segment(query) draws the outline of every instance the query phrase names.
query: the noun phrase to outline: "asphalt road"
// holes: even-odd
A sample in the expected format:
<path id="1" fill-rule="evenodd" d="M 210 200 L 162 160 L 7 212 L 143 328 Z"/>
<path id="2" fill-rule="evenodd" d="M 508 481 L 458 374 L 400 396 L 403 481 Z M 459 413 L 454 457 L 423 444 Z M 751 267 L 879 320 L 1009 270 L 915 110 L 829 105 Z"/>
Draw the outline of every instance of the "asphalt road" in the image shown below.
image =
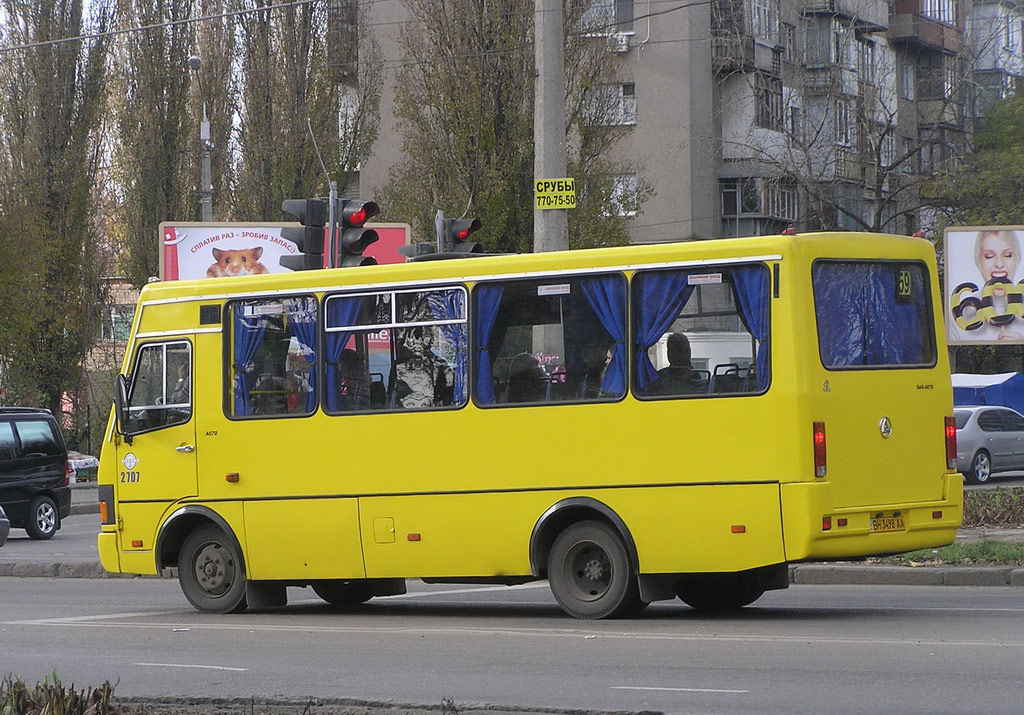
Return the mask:
<path id="1" fill-rule="evenodd" d="M 432 586 L 412 582 L 407 596 L 378 599 L 352 613 L 334 612 L 304 589 L 290 589 L 291 606 L 283 611 L 222 616 L 200 614 L 188 608 L 175 582 L 155 579 L 55 579 L 9 578 L 0 581 L 0 672 L 14 672 L 33 682 L 54 674 L 79 686 L 116 680 L 120 696 L 339 698 L 439 706 L 448 698 L 464 711 L 473 702 L 504 707 L 680 712 L 878 713 L 1020 713 L 1021 660 L 1024 655 L 1024 604 L 1015 588 L 800 586 L 768 594 L 754 606 L 728 618 L 703 616 L 676 601 L 654 605 L 637 620 L 584 622 L 563 616 L 542 583 L 517 588 Z"/>

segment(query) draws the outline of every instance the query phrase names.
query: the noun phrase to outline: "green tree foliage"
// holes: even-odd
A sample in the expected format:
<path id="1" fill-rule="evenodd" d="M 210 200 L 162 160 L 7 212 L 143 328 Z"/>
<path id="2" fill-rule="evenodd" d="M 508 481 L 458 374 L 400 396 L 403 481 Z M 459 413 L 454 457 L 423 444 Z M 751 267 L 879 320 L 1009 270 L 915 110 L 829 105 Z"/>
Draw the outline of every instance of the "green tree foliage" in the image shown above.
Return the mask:
<path id="1" fill-rule="evenodd" d="M 1024 121 L 1024 96 L 1015 96 L 996 104 L 986 118 L 982 129 L 975 137 L 975 148 L 956 169 L 938 177 L 932 185 L 930 192 L 932 200 L 947 214 L 949 224 L 972 225 L 1024 224 Z"/>
<path id="2" fill-rule="evenodd" d="M 102 123 L 106 82 L 107 40 L 103 38 L 42 45 L 6 53 L 0 66 L 0 133 L 5 139 L 0 156 L 4 185 L 0 198 L 0 258 L 7 259 L 0 266 L 0 316 L 0 363 L 7 402 L 37 403 L 58 412 L 64 395 L 79 388 L 83 358 L 97 333 L 97 307 L 99 303 L 97 233 L 93 195 L 101 162 L 99 132 Z M 89 3 L 90 18 L 84 17 L 81 0 L 42 0 L 32 3 L 2 0 L 5 46 L 27 45 L 107 30 L 110 20 L 110 7 L 101 0 Z"/>
<path id="3" fill-rule="evenodd" d="M 421 240 L 432 240 L 434 214 L 439 208 L 451 217 L 468 213 L 482 218 L 484 229 L 478 235 L 489 251 L 531 251 L 533 228 L 533 134 L 534 48 L 532 40 L 534 12 L 533 0 L 404 0 L 410 17 L 399 39 L 404 58 L 396 79 L 396 114 L 403 132 L 403 161 L 393 169 L 381 197 L 388 220 L 410 221 Z M 589 2 L 570 0 L 565 11 L 568 144 L 570 148 L 569 172 L 583 189 L 579 208 L 569 212 L 570 247 L 619 244 L 627 241 L 625 226 L 611 200 L 612 175 L 631 169 L 606 158 L 617 137 L 616 128 L 588 126 L 583 108 L 586 90 L 614 80 L 613 55 L 604 51 L 604 41 L 578 33 L 580 15 Z"/>
<path id="4" fill-rule="evenodd" d="M 326 182 L 310 136 L 310 127 L 324 162 L 334 177 L 343 177 L 357 165 L 375 136 L 377 103 L 379 95 L 379 65 L 371 55 L 358 62 L 359 90 L 351 75 L 343 82 L 329 61 L 327 49 L 328 32 L 335 30 L 328 21 L 328 4 L 319 2 L 239 15 L 241 83 L 238 170 L 234 204 L 234 215 L 245 220 L 290 220 L 279 210 L 283 199 L 324 195 Z M 344 141 L 339 134 L 339 120 L 350 130 Z M 256 0 L 259 7 L 277 4 L 276 0 Z"/>
<path id="5" fill-rule="evenodd" d="M 147 278 L 158 274 L 158 224 L 168 220 L 199 220 L 199 205 L 193 190 L 198 184 L 198 162 L 192 160 L 198 152 L 198 130 L 190 121 L 190 73 L 185 63 L 195 46 L 194 24 L 159 25 L 164 20 L 186 20 L 193 16 L 193 0 L 135 0 L 125 4 L 122 20 L 127 25 L 153 27 L 145 31 L 125 34 L 115 50 L 117 65 L 116 85 L 121 91 L 113 94 L 113 107 L 116 113 L 120 140 L 114 144 L 114 173 L 122 194 L 119 219 L 114 225 L 119 243 L 124 246 L 122 271 L 137 286 L 144 284 Z"/>

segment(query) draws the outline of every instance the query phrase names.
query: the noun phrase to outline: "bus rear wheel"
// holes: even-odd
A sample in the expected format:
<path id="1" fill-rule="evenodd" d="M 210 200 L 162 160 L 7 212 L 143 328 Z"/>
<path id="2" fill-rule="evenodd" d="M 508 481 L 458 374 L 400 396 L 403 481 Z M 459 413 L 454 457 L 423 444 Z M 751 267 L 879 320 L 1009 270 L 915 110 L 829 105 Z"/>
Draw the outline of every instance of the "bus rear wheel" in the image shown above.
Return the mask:
<path id="1" fill-rule="evenodd" d="M 548 578 L 552 592 L 561 607 L 572 616 L 583 619 L 626 617 L 639 613 L 645 605 L 640 599 L 638 578 L 631 567 L 624 541 L 611 526 L 599 521 L 584 521 L 569 526 L 555 540 L 548 558 Z"/>
<path id="2" fill-rule="evenodd" d="M 341 608 L 352 608 L 368 601 L 374 594 L 368 586 L 360 581 L 346 580 L 325 580 L 313 583 L 312 588 L 317 595 L 330 605 Z"/>
<path id="3" fill-rule="evenodd" d="M 678 596 L 686 604 L 697 610 L 714 611 L 736 610 L 752 603 L 762 596 L 765 590 L 755 573 L 736 573 L 698 574 L 683 577 L 678 587 Z"/>
<path id="4" fill-rule="evenodd" d="M 219 527 L 205 526 L 191 533 L 185 540 L 180 553 L 178 567 L 179 580 L 183 593 L 192 605 L 200 611 L 219 613 L 234 613 L 246 609 L 245 575 L 242 558 L 230 538 Z"/>

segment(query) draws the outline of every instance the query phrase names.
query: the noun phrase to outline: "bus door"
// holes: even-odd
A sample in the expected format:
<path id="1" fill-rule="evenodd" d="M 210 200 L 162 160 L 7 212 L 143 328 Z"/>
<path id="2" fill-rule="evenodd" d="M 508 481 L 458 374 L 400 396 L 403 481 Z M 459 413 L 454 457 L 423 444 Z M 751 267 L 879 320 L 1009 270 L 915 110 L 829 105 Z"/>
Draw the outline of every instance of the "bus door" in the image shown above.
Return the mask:
<path id="1" fill-rule="evenodd" d="M 941 499 L 947 474 L 943 416 L 951 413 L 950 376 L 936 345 L 934 306 L 929 269 L 923 261 L 863 260 L 818 260 L 812 266 L 819 358 L 815 420 L 824 421 L 827 456 L 827 479 L 832 485 L 837 507 L 853 507 Z"/>
<path id="2" fill-rule="evenodd" d="M 144 343 L 138 350 L 128 381 L 127 419 L 121 429 L 123 436 L 117 449 L 117 475 L 115 487 L 119 507 L 121 550 L 152 550 L 156 534 L 154 530 L 168 506 L 174 501 L 197 494 L 195 422 L 193 418 L 192 377 L 192 349 L 189 340 Z"/>

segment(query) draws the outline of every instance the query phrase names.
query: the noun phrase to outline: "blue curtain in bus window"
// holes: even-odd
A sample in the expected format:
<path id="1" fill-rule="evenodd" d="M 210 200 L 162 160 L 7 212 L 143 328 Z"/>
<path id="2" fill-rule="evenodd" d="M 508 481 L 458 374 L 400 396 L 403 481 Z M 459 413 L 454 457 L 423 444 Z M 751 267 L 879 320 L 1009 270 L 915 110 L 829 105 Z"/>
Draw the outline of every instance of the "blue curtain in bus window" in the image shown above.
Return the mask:
<path id="1" fill-rule="evenodd" d="M 466 402 L 467 344 L 467 325 L 463 324 L 449 324 L 440 326 L 445 338 L 455 349 L 456 362 L 455 366 L 453 399 L 455 404 L 460 405 Z M 428 303 L 435 319 L 440 320 L 456 320 L 465 319 L 465 306 L 463 300 L 464 292 L 457 290 L 431 291 L 428 297 Z"/>
<path id="2" fill-rule="evenodd" d="M 931 360 L 928 338 L 931 332 L 925 322 L 926 313 L 922 307 L 928 304 L 922 298 L 928 293 L 923 283 L 923 272 L 915 267 L 908 268 L 906 264 L 886 263 L 866 265 L 869 276 L 865 283 L 867 355 L 866 362 L 871 365 L 903 365 L 922 364 Z M 896 300 L 898 276 L 901 269 L 908 270 L 911 280 L 910 296 L 903 303 Z"/>
<path id="3" fill-rule="evenodd" d="M 476 399 L 481 404 L 492 404 L 495 400 L 492 371 L 492 362 L 488 347 L 500 306 L 503 289 L 501 285 L 493 284 L 484 284 L 476 287 L 473 291 L 476 310 L 475 348 L 477 352 L 477 364 L 475 388 Z"/>
<path id="4" fill-rule="evenodd" d="M 326 363 L 327 410 L 338 412 L 341 408 L 340 362 L 342 353 L 354 330 L 326 332 Z M 364 298 L 360 297 L 333 297 L 327 303 L 327 326 L 333 328 L 355 326 Z"/>
<path id="5" fill-rule="evenodd" d="M 306 411 L 311 412 L 315 409 L 317 397 L 317 363 L 316 356 L 317 334 L 317 301 L 313 298 L 297 298 L 284 301 L 288 309 L 289 325 L 294 335 L 298 340 L 302 355 L 310 366 L 308 377 L 310 390 L 307 394 L 306 403 Z"/>
<path id="6" fill-rule="evenodd" d="M 612 359 L 606 371 L 601 387 L 601 392 L 607 395 L 621 396 L 625 391 L 626 362 L 625 335 L 626 330 L 625 319 L 625 283 L 620 276 L 611 275 L 582 279 L 580 283 L 587 301 L 604 328 L 614 341 Z"/>
<path id="7" fill-rule="evenodd" d="M 818 262 L 812 268 L 819 344 L 822 361 L 828 367 L 897 365 L 902 364 L 921 364 L 931 359 L 927 318 L 927 290 L 920 270 L 911 270 L 913 295 L 918 297 L 902 303 L 896 301 L 896 278 L 901 264 L 885 262 Z"/>
<path id="8" fill-rule="evenodd" d="M 696 288 L 687 284 L 688 273 L 683 271 L 641 273 L 634 281 L 635 338 L 637 385 L 641 391 L 657 378 L 657 372 L 647 353 L 648 349 L 656 343 L 674 322 Z"/>
<path id="9" fill-rule="evenodd" d="M 744 324 L 759 343 L 756 359 L 757 388 L 760 392 L 767 387 L 770 378 L 769 293 L 769 275 L 767 270 L 760 266 L 740 266 L 731 271 L 734 291 Z"/>
<path id="10" fill-rule="evenodd" d="M 265 322 L 258 316 L 243 316 L 243 309 L 254 304 L 235 304 L 234 309 L 235 318 L 234 323 L 234 416 L 246 416 L 252 414 L 251 399 L 247 373 L 250 369 L 256 352 L 262 343 L 265 330 Z"/>

